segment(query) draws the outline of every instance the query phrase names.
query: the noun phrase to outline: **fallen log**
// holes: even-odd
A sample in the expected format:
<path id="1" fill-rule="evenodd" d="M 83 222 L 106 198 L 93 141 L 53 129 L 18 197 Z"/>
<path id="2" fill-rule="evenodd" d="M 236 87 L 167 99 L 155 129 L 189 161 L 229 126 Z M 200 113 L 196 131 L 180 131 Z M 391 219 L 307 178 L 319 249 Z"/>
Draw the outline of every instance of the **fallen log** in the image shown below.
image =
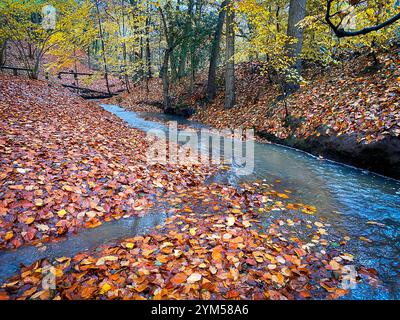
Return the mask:
<path id="1" fill-rule="evenodd" d="M 93 89 L 85 88 L 77 86 L 72 85 L 62 84 L 62 86 L 76 91 L 80 92 L 80 96 L 86 99 L 103 99 L 110 98 L 118 94 L 116 93 L 109 93 L 98 91 Z"/>

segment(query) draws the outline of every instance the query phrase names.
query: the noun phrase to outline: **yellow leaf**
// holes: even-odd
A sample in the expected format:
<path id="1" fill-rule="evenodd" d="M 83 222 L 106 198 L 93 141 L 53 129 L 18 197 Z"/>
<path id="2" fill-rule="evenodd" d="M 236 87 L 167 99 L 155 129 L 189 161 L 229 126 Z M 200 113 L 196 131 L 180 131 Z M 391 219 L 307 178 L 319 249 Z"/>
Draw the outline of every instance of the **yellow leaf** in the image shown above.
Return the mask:
<path id="1" fill-rule="evenodd" d="M 9 240 L 13 238 L 13 236 L 14 236 L 12 231 L 8 231 L 10 232 L 7 232 L 5 236 L 5 240 Z"/>
<path id="2" fill-rule="evenodd" d="M 66 191 L 70 191 L 71 192 L 72 191 L 72 187 L 67 185 L 65 185 L 61 188 Z"/>
<path id="3" fill-rule="evenodd" d="M 127 243 L 125 244 L 126 248 L 131 249 L 135 248 L 134 247 L 134 244 L 132 243 Z"/>
<path id="4" fill-rule="evenodd" d="M 345 254 L 341 255 L 341 259 L 342 258 L 345 260 L 349 261 L 353 261 L 354 257 L 354 256 L 348 253 L 343 253 Z"/>
<path id="5" fill-rule="evenodd" d="M 35 205 L 40 207 L 41 206 L 45 205 L 44 204 L 43 200 L 41 199 L 36 199 L 35 201 Z"/>
<path id="6" fill-rule="evenodd" d="M 30 224 L 34 222 L 35 220 L 35 218 L 33 217 L 29 217 L 25 222 L 25 224 L 29 225 Z"/>
<path id="7" fill-rule="evenodd" d="M 108 283 L 106 283 L 101 287 L 100 294 L 103 294 L 107 292 L 111 289 L 111 285 Z"/>
<path id="8" fill-rule="evenodd" d="M 365 237 L 361 236 L 360 235 L 359 239 L 366 242 L 372 243 L 372 240 L 369 239 Z"/>
<path id="9" fill-rule="evenodd" d="M 243 221 L 243 225 L 246 229 L 247 228 L 251 226 L 251 223 L 249 221 L 245 220 Z"/>
<path id="10" fill-rule="evenodd" d="M 103 257 L 102 257 L 97 261 L 96 266 L 105 265 L 103 264 L 107 261 L 117 261 L 118 259 L 118 257 L 116 256 L 105 256 Z"/>
<path id="11" fill-rule="evenodd" d="M 63 210 L 59 210 L 58 213 L 57 213 L 60 218 L 62 218 L 67 214 L 66 210 L 62 209 Z"/>
<path id="12" fill-rule="evenodd" d="M 263 257 L 263 253 L 260 251 L 254 251 L 252 254 L 257 262 L 262 263 L 264 261 Z"/>

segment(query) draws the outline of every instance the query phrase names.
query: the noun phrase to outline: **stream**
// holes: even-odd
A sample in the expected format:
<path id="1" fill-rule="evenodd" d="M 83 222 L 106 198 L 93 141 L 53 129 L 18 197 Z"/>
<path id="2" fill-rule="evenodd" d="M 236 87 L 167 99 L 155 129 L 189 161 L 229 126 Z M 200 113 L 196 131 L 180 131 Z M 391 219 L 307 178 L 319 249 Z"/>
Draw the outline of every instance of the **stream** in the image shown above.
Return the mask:
<path id="1" fill-rule="evenodd" d="M 365 283 L 358 284 L 344 299 L 400 299 L 400 181 L 395 180 L 331 161 L 319 159 L 304 152 L 290 148 L 272 144 L 254 143 L 254 170 L 252 174 L 243 176 L 237 175 L 235 165 L 228 171 L 213 177 L 212 181 L 237 185 L 243 182 L 263 181 L 274 185 L 282 190 L 291 190 L 290 201 L 316 206 L 318 210 L 316 214 L 320 220 L 330 225 L 330 233 L 333 237 L 333 241 L 338 241 L 347 235 L 351 239 L 346 246 L 346 251 L 354 256 L 357 262 L 368 268 L 373 268 L 377 270 L 380 281 L 376 287 Z M 17 272 L 20 263 L 28 265 L 41 258 L 53 259 L 57 257 L 68 256 L 125 238 L 141 234 L 164 221 L 167 208 L 156 207 L 144 217 L 133 217 L 103 224 L 98 228 L 80 231 L 77 235 L 71 235 L 64 241 L 46 244 L 44 249 L 32 246 L 26 246 L 13 251 L 0 251 L 0 284 Z M 157 129 L 167 131 L 164 121 L 175 121 L 179 124 L 188 125 L 195 129 L 203 128 L 204 126 L 181 117 L 154 113 L 135 113 L 113 105 L 102 105 L 103 108 L 127 122 L 130 126 L 145 131 Z M 268 216 L 260 220 L 267 227 L 271 220 Z M 361 241 L 359 237 L 369 238 L 371 242 Z M 296 217 L 302 219 L 301 215 Z"/>
<path id="2" fill-rule="evenodd" d="M 291 202 L 299 202 L 317 207 L 317 214 L 320 219 L 331 225 L 330 232 L 337 241 L 346 236 L 351 238 L 346 247 L 347 252 L 353 254 L 363 266 L 377 269 L 381 283 L 375 288 L 367 284 L 360 284 L 344 298 L 351 299 L 400 299 L 400 181 L 384 177 L 370 172 L 334 162 L 320 159 L 309 154 L 295 149 L 273 144 L 255 143 L 254 150 L 254 170 L 251 175 L 237 176 L 235 166 L 229 171 L 214 177 L 213 181 L 224 183 L 237 184 L 244 182 L 251 182 L 259 180 L 276 185 L 278 179 L 281 190 L 287 189 L 291 191 Z M 182 117 L 155 113 L 135 113 L 113 105 L 103 105 L 104 109 L 114 114 L 134 127 L 144 131 L 156 129 L 167 130 L 166 126 L 161 122 L 172 121 L 198 129 L 206 126 L 190 121 Z M 371 243 L 360 240 L 359 236 L 371 239 Z M 272 219 L 265 217 L 262 221 L 268 225 Z"/>

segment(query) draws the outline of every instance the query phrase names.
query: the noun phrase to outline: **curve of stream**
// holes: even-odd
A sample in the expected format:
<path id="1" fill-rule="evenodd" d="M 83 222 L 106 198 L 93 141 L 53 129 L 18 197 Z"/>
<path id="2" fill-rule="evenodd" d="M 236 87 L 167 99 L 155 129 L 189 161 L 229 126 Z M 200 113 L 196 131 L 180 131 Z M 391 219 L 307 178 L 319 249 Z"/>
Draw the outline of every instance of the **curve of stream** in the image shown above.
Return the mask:
<path id="1" fill-rule="evenodd" d="M 274 184 L 278 181 L 282 190 L 287 189 L 291 191 L 291 202 L 300 202 L 317 207 L 319 218 L 331 225 L 331 233 L 336 240 L 335 245 L 346 236 L 351 238 L 346 249 L 357 258 L 357 261 L 366 267 L 377 269 L 381 283 L 376 287 L 365 284 L 358 285 L 346 299 L 400 299 L 400 181 L 385 177 L 363 170 L 331 161 L 319 159 L 307 153 L 295 149 L 273 144 L 255 143 L 254 154 L 255 166 L 252 174 L 245 176 L 237 176 L 235 166 L 229 171 L 213 178 L 214 181 L 234 184 L 259 180 Z M 168 130 L 162 122 L 175 121 L 179 124 L 188 125 L 195 129 L 199 129 L 206 126 L 181 117 L 155 113 L 135 113 L 114 105 L 102 105 L 103 108 L 129 123 L 131 126 L 146 132 L 155 129 Z M 263 221 L 267 227 L 273 217 L 265 216 Z M 360 237 L 368 238 L 371 242 L 361 241 Z"/>
<path id="2" fill-rule="evenodd" d="M 319 218 L 331 226 L 331 233 L 336 240 L 335 245 L 345 236 L 352 238 L 345 250 L 354 255 L 360 264 L 378 270 L 380 282 L 376 287 L 366 284 L 357 285 L 345 299 L 400 299 L 400 182 L 362 170 L 325 160 L 321 160 L 301 151 L 273 144 L 255 143 L 254 153 L 255 167 L 252 175 L 242 176 L 237 175 L 235 165 L 228 171 L 211 178 L 217 182 L 235 184 L 260 180 L 277 185 L 277 180 L 281 190 L 291 190 L 291 201 L 317 206 Z M 42 247 L 26 246 L 13 251 L 0 252 L 0 284 L 18 271 L 20 264 L 28 265 L 39 259 L 45 258 L 52 259 L 64 256 L 72 256 L 79 252 L 93 249 L 101 245 L 112 243 L 120 239 L 131 237 L 144 232 L 160 224 L 165 220 L 167 208 L 156 207 L 144 217 L 134 217 L 106 223 L 96 229 L 82 230 L 77 234 L 69 236 L 66 240 L 55 243 L 49 243 Z M 114 105 L 101 105 L 104 109 L 124 120 L 131 126 L 146 132 L 156 129 L 167 131 L 167 127 L 161 122 L 172 121 L 198 129 L 205 127 L 201 124 L 189 121 L 185 118 L 161 114 L 147 113 L 135 113 Z M 268 215 L 261 219 L 267 227 L 273 217 Z M 359 237 L 369 238 L 371 242 L 360 241 Z"/>

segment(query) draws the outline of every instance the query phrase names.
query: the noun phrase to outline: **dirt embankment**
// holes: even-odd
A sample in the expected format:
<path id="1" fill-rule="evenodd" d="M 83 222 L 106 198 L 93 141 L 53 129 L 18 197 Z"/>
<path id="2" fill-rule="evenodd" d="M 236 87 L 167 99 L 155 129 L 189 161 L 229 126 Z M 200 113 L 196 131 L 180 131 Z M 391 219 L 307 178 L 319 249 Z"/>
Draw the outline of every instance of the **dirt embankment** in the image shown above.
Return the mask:
<path id="1" fill-rule="evenodd" d="M 258 72 L 253 63 L 240 65 L 236 69 L 237 81 L 237 105 L 228 111 L 223 108 L 224 92 L 220 92 L 212 104 L 202 107 L 198 103 L 197 112 L 191 119 L 219 128 L 254 128 L 258 135 L 273 142 L 297 148 L 313 154 L 366 169 L 395 178 L 400 180 L 400 50 L 389 55 L 381 55 L 381 65 L 372 69 L 368 57 L 359 57 L 332 69 L 319 72 L 308 70 L 307 82 L 300 90 L 283 101 L 278 101 L 279 89 L 269 83 L 265 76 Z"/>
<path id="2" fill-rule="evenodd" d="M 395 178 L 400 180 L 400 49 L 395 49 L 389 54 L 379 55 L 380 65 L 372 66 L 370 56 L 360 56 L 332 68 L 310 67 L 305 69 L 305 81 L 300 90 L 283 101 L 279 99 L 281 91 L 278 85 L 272 83 L 260 64 L 256 62 L 243 63 L 236 66 L 236 105 L 232 109 L 224 110 L 223 73 L 218 76 L 219 90 L 216 97 L 211 103 L 206 102 L 205 95 L 207 72 L 197 74 L 194 89 L 190 94 L 188 79 L 182 79 L 171 88 L 171 94 L 178 113 L 182 115 L 188 110 L 195 113 L 189 118 L 216 128 L 253 128 L 258 135 L 273 142 L 297 148 L 313 154 L 366 169 Z M 134 92 L 114 98 L 109 102 L 121 105 L 132 111 L 162 112 L 162 89 L 160 79 L 153 79 L 147 89 L 144 84 L 135 88 Z"/>
<path id="3" fill-rule="evenodd" d="M 325 158 L 348 164 L 365 169 L 397 179 L 400 179 L 400 138 L 389 136 L 381 140 L 373 142 L 369 144 L 363 144 L 357 143 L 357 137 L 348 135 L 337 136 L 321 135 L 317 137 L 310 137 L 303 139 L 292 136 L 285 139 L 278 139 L 275 135 L 264 132 L 257 132 L 258 135 L 272 142 L 288 146 L 305 151 L 317 156 L 321 156 Z"/>

